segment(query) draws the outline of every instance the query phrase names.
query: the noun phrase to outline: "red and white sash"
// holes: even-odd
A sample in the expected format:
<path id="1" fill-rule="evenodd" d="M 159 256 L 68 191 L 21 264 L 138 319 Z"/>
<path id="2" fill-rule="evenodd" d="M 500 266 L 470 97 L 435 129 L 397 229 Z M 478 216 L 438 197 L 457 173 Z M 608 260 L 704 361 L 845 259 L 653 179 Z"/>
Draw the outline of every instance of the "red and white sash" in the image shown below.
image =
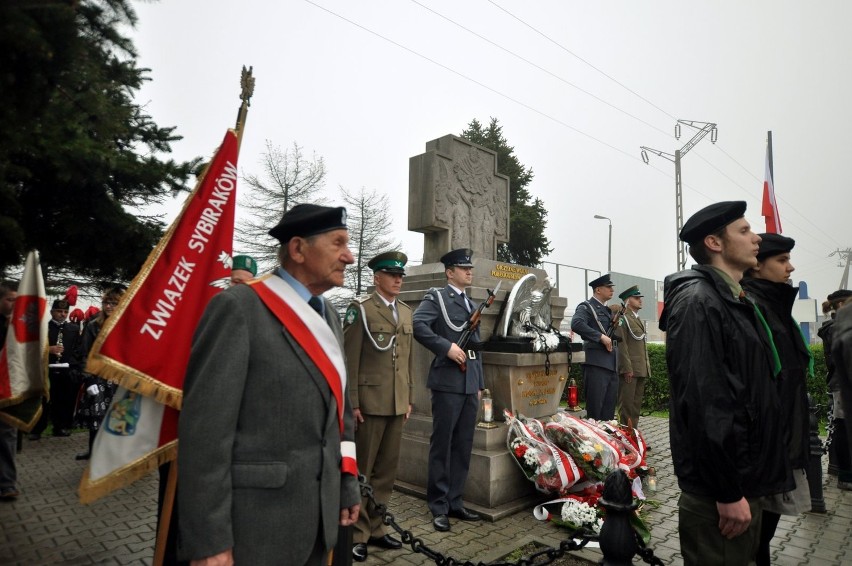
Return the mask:
<path id="1" fill-rule="evenodd" d="M 345 404 L 346 376 L 344 357 L 339 341 L 324 319 L 303 300 L 289 284 L 279 277 L 271 274 L 249 283 L 263 302 L 283 325 L 321 372 L 329 386 L 336 401 L 339 426 L 342 438 L 344 431 L 344 422 L 343 417 Z M 342 472 L 358 476 L 354 442 L 341 440 Z"/>

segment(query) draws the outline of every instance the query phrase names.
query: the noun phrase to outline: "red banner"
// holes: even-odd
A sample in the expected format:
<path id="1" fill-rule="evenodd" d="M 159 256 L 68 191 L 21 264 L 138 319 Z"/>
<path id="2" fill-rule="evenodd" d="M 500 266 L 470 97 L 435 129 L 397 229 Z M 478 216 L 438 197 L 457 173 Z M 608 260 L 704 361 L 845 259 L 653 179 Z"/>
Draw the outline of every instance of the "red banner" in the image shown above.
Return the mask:
<path id="1" fill-rule="evenodd" d="M 210 298 L 229 285 L 236 202 L 238 142 L 235 132 L 229 130 L 203 177 L 181 212 L 129 287 L 113 315 L 109 317 L 89 356 L 86 370 L 119 383 L 126 388 L 154 398 L 164 404 L 179 409 L 182 401 L 182 386 L 194 330 Z"/>
<path id="2" fill-rule="evenodd" d="M 88 503 L 129 484 L 176 457 L 178 410 L 181 406 L 183 381 L 195 328 L 209 301 L 216 293 L 229 286 L 236 201 L 238 139 L 234 131 L 229 132 L 179 215 L 151 254 L 100 333 L 89 355 L 86 371 L 120 383 L 94 444 L 91 459 L 79 486 L 80 502 Z"/>

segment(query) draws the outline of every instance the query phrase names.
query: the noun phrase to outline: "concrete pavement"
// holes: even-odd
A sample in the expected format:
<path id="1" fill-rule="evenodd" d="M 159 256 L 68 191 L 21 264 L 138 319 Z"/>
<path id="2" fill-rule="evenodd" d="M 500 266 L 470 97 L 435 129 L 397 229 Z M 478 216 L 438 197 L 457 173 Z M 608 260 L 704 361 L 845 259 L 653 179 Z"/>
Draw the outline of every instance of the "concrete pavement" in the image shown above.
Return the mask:
<path id="1" fill-rule="evenodd" d="M 20 495 L 15 502 L 0 502 L 0 565 L 151 564 L 156 530 L 157 473 L 86 507 L 78 503 L 76 491 L 85 463 L 74 460 L 74 455 L 86 448 L 87 434 L 80 432 L 66 438 L 46 437 L 39 441 L 24 440 L 23 452 L 17 457 Z M 389 506 L 397 522 L 431 547 L 456 559 L 483 562 L 495 560 L 531 540 L 554 546 L 564 539 L 565 531 L 551 524 L 538 522 L 527 509 L 497 522 L 466 523 L 452 520 L 452 531 L 445 533 L 434 532 L 430 517 L 424 501 L 395 491 Z M 782 517 L 773 545 L 773 563 L 783 566 L 804 565 L 823 566 L 852 564 L 852 492 L 837 490 L 835 476 L 824 476 L 826 514 L 808 513 L 798 517 Z M 668 423 L 666 419 L 642 417 L 640 425 L 652 449 L 647 462 L 657 469 L 658 491 L 648 496 L 659 502 L 659 507 L 650 509 L 647 519 L 652 528 L 651 549 L 667 564 L 682 565 L 677 533 L 677 489 L 668 448 Z M 371 547 L 367 564 L 425 565 L 432 563 L 425 556 L 408 550 L 389 551 Z M 600 560 L 600 551 L 585 549 L 579 555 L 592 560 Z"/>

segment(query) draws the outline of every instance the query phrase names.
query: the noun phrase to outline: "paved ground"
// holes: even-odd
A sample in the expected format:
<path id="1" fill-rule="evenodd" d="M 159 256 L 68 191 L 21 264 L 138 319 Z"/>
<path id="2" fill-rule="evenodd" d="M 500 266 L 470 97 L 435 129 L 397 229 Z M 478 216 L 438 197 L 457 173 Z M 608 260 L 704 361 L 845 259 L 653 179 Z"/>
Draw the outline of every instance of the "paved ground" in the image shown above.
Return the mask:
<path id="1" fill-rule="evenodd" d="M 85 463 L 74 461 L 74 454 L 85 449 L 87 434 L 77 433 L 68 438 L 47 437 L 35 443 L 24 439 L 24 450 L 18 457 L 21 496 L 14 502 L 0 504 L 0 564 L 36 565 L 133 564 L 152 564 L 156 520 L 157 475 L 153 474 L 129 487 L 88 506 L 77 503 L 76 489 Z M 431 547 L 456 559 L 487 563 L 530 541 L 556 545 L 565 533 L 553 525 L 536 521 L 528 510 L 494 523 L 464 523 L 453 520 L 452 530 L 446 534 L 433 531 L 426 505 L 416 498 L 395 492 L 389 505 L 398 522 Z M 773 546 L 773 563 L 783 566 L 802 565 L 826 566 L 852 563 L 852 492 L 836 490 L 836 478 L 826 475 L 824 494 L 828 513 L 782 518 Z M 677 489 L 672 473 L 666 419 L 643 418 L 641 425 L 653 449 L 648 463 L 657 469 L 659 489 L 653 496 L 661 505 L 648 515 L 653 530 L 650 546 L 666 564 L 682 565 L 676 529 Z M 367 564 L 425 565 L 431 563 L 425 556 L 408 551 L 384 551 L 371 548 Z M 579 555 L 599 561 L 600 552 L 586 549 Z"/>

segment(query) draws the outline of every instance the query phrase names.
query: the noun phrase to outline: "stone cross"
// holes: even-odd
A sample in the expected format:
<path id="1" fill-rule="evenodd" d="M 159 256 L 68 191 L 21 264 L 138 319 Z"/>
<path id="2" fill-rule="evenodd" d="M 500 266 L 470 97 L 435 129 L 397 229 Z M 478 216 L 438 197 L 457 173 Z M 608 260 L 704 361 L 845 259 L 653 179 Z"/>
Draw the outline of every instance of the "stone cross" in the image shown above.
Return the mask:
<path id="1" fill-rule="evenodd" d="M 453 135 L 447 135 L 426 143 L 426 153 L 410 158 L 409 171 L 409 230 L 425 233 L 423 264 L 438 262 L 441 256 L 452 249 L 471 248 L 475 258 L 496 260 L 497 246 L 509 241 L 509 178 L 497 172 L 497 156 L 495 152 Z"/>

